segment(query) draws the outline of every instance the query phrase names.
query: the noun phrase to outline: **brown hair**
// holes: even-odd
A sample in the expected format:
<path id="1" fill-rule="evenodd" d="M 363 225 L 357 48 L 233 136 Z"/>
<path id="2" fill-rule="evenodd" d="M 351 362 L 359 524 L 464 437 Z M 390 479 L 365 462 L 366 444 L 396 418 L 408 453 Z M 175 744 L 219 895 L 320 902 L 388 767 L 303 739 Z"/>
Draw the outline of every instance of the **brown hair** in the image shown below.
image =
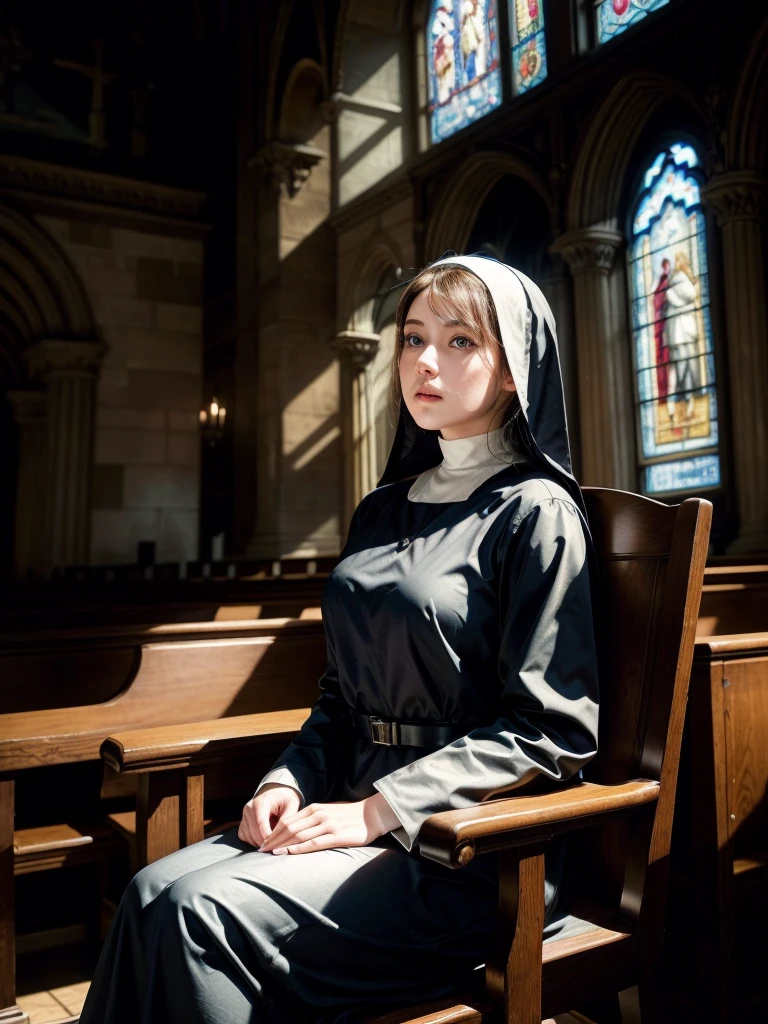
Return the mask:
<path id="1" fill-rule="evenodd" d="M 495 307 L 489 289 L 479 277 L 461 266 L 443 265 L 424 269 L 408 282 L 399 299 L 395 317 L 396 332 L 395 349 L 391 365 L 390 388 L 391 401 L 396 415 L 402 400 L 399 370 L 399 364 L 406 337 L 405 323 L 411 306 L 417 295 L 426 291 L 430 307 L 437 316 L 442 314 L 434 306 L 439 303 L 441 310 L 473 332 L 481 345 L 481 352 L 488 352 L 494 345 L 499 351 L 497 382 L 500 388 L 505 374 L 511 373 L 502 341 Z M 516 394 L 508 412 L 507 421 L 514 414 L 519 405 Z"/>

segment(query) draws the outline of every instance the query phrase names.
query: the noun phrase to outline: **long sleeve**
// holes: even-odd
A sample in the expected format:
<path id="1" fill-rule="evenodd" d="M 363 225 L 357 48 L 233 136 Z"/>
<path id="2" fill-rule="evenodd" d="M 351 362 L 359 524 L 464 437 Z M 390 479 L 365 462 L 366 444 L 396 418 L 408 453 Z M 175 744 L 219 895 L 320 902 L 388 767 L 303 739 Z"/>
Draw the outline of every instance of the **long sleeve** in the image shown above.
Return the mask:
<path id="1" fill-rule="evenodd" d="M 511 522 L 500 541 L 497 568 L 499 588 L 500 640 L 498 663 L 500 690 L 497 720 L 474 729 L 465 736 L 379 779 L 375 784 L 404 826 L 393 833 L 410 850 L 424 820 L 435 812 L 466 807 L 517 788 L 539 775 L 562 782 L 576 773 L 595 755 L 597 743 L 598 687 L 586 542 L 579 513 L 569 501 L 557 497 L 541 501 L 518 520 Z"/>
<path id="2" fill-rule="evenodd" d="M 278 759 L 257 787 L 256 792 L 268 782 L 291 786 L 299 792 L 303 804 L 327 800 L 340 770 L 344 748 L 343 737 L 349 730 L 349 718 L 346 706 L 337 692 L 338 678 L 334 656 L 329 644 L 328 667 L 318 682 L 323 692 L 314 705 L 310 714 L 299 733 Z"/>
<path id="3" fill-rule="evenodd" d="M 336 654 L 330 632 L 326 626 L 327 666 L 318 683 L 321 694 L 299 733 L 256 787 L 255 794 L 266 784 L 276 783 L 293 787 L 300 795 L 303 804 L 327 800 L 341 769 L 345 749 L 344 738 L 350 732 L 350 721 L 347 707 L 339 693 L 339 678 Z M 360 529 L 362 501 L 353 513 L 344 547 L 340 556 L 342 560 L 354 533 Z"/>

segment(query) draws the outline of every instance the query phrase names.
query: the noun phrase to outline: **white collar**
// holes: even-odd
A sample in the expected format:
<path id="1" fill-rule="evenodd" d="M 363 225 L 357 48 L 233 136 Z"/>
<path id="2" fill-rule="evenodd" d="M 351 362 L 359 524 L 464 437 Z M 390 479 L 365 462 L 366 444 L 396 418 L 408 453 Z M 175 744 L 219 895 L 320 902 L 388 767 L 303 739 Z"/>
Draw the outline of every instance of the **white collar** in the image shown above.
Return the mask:
<path id="1" fill-rule="evenodd" d="M 409 500 L 416 502 L 445 503 L 464 500 L 487 479 L 513 463 L 524 461 L 520 453 L 503 442 L 504 427 L 490 432 L 453 440 L 438 439 L 444 460 L 437 466 L 419 475 L 413 482 L 407 496 Z"/>

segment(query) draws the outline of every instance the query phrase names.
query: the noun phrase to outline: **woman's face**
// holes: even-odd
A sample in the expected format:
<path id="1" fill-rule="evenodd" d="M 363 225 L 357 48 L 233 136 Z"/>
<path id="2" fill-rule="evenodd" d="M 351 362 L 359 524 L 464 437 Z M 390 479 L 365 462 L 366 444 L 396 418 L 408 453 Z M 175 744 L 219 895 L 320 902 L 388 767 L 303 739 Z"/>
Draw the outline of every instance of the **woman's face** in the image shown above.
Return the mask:
<path id="1" fill-rule="evenodd" d="M 498 381 L 500 353 L 494 344 L 483 350 L 480 338 L 470 329 L 454 320 L 448 312 L 438 309 L 443 316 L 438 316 L 430 307 L 427 291 L 421 291 L 413 301 L 406 318 L 404 344 L 399 363 L 400 382 L 405 403 L 417 424 L 424 429 L 439 430 L 444 439 L 449 440 L 478 435 L 502 425 L 504 411 L 516 389 L 508 371 L 500 389 Z"/>

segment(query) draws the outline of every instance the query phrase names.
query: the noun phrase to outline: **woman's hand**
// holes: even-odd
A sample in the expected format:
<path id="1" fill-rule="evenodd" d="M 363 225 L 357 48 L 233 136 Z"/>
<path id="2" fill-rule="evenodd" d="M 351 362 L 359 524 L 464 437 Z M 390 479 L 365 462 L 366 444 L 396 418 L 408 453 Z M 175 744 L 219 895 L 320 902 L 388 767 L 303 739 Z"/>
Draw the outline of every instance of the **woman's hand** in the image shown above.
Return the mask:
<path id="1" fill-rule="evenodd" d="M 284 816 L 294 816 L 301 804 L 300 794 L 294 788 L 276 783 L 266 783 L 245 806 L 238 832 L 238 839 L 259 848 Z"/>
<path id="2" fill-rule="evenodd" d="M 378 793 L 361 801 L 342 803 L 319 803 L 311 804 L 295 813 L 283 815 L 272 832 L 260 847 L 261 851 L 279 854 L 299 854 L 333 848 L 366 846 L 382 835 L 400 826 L 400 822 L 384 797 Z"/>

